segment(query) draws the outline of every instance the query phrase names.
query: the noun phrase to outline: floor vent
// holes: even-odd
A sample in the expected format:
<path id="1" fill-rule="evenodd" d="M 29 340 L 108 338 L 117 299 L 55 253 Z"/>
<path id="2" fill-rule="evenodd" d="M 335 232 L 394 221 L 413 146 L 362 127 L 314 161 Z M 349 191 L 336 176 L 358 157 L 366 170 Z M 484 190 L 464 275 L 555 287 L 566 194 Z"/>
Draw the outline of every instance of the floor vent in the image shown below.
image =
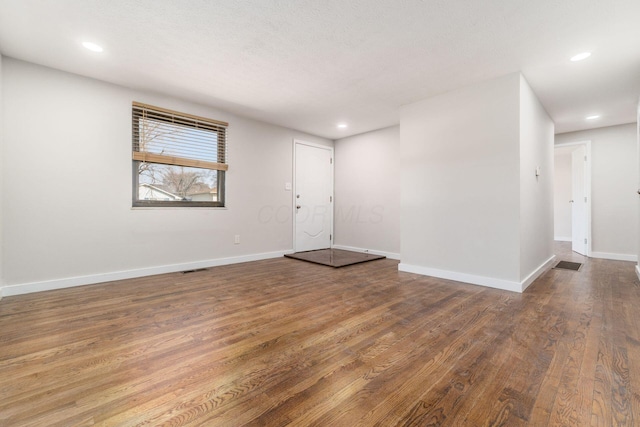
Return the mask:
<path id="1" fill-rule="evenodd" d="M 582 263 L 573 262 L 565 261 L 561 261 L 553 268 L 558 269 L 562 269 L 575 271 L 579 271 L 582 266 Z"/>
<path id="2" fill-rule="evenodd" d="M 204 271 L 208 270 L 205 268 L 201 268 L 199 269 L 195 269 L 182 271 L 182 274 L 186 274 L 198 272 Z"/>

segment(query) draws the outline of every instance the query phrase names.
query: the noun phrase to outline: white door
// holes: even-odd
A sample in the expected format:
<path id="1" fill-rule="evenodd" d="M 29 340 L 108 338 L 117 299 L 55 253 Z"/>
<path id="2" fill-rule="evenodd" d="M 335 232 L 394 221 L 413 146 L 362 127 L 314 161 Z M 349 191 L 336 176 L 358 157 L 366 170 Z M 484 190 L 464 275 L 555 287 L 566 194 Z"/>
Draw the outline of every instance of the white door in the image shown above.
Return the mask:
<path id="1" fill-rule="evenodd" d="M 333 203 L 333 181 L 332 148 L 310 145 L 296 141 L 294 146 L 295 154 L 295 186 L 294 199 L 295 233 L 294 251 L 299 252 L 330 248 L 332 236 Z"/>
<path id="2" fill-rule="evenodd" d="M 586 170 L 586 149 L 584 145 L 581 145 L 572 152 L 572 198 L 571 202 L 572 206 L 572 250 L 583 255 L 587 256 L 587 219 Z"/>

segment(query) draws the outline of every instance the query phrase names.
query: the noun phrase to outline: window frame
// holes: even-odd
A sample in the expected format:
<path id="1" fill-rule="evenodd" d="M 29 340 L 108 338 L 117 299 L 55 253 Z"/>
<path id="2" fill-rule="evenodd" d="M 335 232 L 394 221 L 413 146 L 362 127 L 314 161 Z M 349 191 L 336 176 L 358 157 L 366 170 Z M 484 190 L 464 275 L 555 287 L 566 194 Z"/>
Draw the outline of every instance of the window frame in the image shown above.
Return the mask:
<path id="1" fill-rule="evenodd" d="M 140 103 L 133 101 L 132 106 L 132 207 L 160 208 L 165 207 L 210 208 L 226 208 L 226 189 L 225 183 L 228 166 L 226 162 L 226 144 L 228 123 L 201 117 Z M 150 164 L 177 166 L 210 170 L 215 170 L 217 174 L 216 186 L 217 192 L 217 201 L 197 201 L 179 200 L 175 201 L 143 200 L 139 199 L 139 189 L 140 183 L 139 166 L 143 161 L 136 159 L 136 153 L 146 153 L 135 149 L 139 144 L 139 121 L 141 117 L 135 112 L 141 108 L 161 114 L 158 116 L 154 116 L 152 120 L 164 121 L 168 123 L 174 123 L 169 118 L 176 117 L 180 119 L 214 125 L 218 130 L 208 129 L 212 132 L 218 133 L 216 149 L 223 158 L 219 168 L 200 167 L 196 165 L 186 165 L 163 162 L 157 162 L 149 161 Z M 219 146 L 221 139 L 223 144 L 222 151 Z M 197 163 L 199 160 L 184 159 Z M 183 123 L 175 125 L 189 127 Z M 163 119 L 161 115 L 166 115 L 168 119 Z M 199 129 L 195 125 L 193 129 Z"/>

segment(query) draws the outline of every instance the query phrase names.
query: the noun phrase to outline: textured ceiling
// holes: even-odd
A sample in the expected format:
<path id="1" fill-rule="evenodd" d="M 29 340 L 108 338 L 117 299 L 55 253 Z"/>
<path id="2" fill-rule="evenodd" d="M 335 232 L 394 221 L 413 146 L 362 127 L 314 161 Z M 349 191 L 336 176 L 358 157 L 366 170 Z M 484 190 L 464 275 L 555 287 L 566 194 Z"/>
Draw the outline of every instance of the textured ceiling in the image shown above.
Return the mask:
<path id="1" fill-rule="evenodd" d="M 640 1 L 636 0 L 345 0 L 208 0 L 0 0 L 0 52 L 4 55 L 135 88 L 151 90 L 222 108 L 228 111 L 333 139 L 397 124 L 399 106 L 481 81 L 521 70 L 556 124 L 556 133 L 633 122 L 640 93 Z M 88 39 L 104 46 L 106 51 L 99 55 L 83 49 L 79 43 Z M 594 54 L 585 61 L 573 63 L 567 58 L 586 49 Z M 585 115 L 602 114 L 599 120 L 586 122 Z M 350 124 L 344 131 L 336 128 L 338 121 Z"/>

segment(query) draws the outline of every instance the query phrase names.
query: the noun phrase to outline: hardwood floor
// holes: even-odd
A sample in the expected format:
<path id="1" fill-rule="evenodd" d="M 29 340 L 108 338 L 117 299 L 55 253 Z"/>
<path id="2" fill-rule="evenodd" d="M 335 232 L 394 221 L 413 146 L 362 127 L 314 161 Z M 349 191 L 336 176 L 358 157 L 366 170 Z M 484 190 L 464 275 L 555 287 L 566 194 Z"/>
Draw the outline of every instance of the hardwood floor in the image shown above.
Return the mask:
<path id="1" fill-rule="evenodd" d="M 580 272 L 552 269 L 521 294 L 398 272 L 396 261 L 382 260 L 336 269 L 284 258 L 215 268 L 188 274 L 171 274 L 6 298 L 0 301 L 0 426 L 152 425 L 175 426 L 306 425 L 329 426 L 526 426 L 589 426 L 640 425 L 640 287 L 631 262 L 587 259 Z M 563 260 L 584 262 L 562 246 Z"/>

